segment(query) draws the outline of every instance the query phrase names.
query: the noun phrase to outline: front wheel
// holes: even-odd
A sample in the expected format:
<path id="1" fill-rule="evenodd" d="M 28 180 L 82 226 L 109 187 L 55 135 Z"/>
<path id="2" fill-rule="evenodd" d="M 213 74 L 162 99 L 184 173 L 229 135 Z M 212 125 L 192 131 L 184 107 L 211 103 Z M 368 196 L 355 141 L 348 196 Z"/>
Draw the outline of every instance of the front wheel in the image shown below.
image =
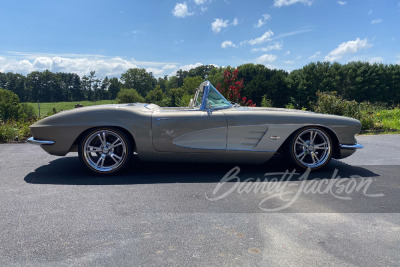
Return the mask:
<path id="1" fill-rule="evenodd" d="M 293 163 L 298 167 L 305 169 L 310 168 L 311 170 L 315 170 L 323 167 L 328 164 L 331 159 L 332 155 L 332 141 L 329 135 L 322 129 L 318 127 L 309 127 L 300 130 L 292 137 L 290 142 L 289 149 L 289 155 Z"/>
<path id="2" fill-rule="evenodd" d="M 123 169 L 127 164 L 131 158 L 132 153 L 130 141 L 122 131 L 112 128 L 97 128 L 99 129 L 94 129 L 88 132 L 81 141 L 79 147 L 79 158 L 84 167 L 90 171 L 97 174 L 113 174 Z"/>

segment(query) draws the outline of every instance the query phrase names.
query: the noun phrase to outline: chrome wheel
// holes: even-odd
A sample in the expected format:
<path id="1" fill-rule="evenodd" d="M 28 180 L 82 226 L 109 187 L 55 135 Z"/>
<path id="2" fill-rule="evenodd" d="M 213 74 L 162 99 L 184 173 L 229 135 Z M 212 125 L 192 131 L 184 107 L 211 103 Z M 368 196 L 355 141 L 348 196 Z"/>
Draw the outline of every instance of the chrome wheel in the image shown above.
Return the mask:
<path id="1" fill-rule="evenodd" d="M 332 153 L 332 142 L 328 134 L 326 134 L 323 130 L 316 128 L 306 128 L 301 131 L 297 134 L 292 142 L 292 155 L 296 163 L 300 166 L 304 168 L 318 169 L 326 164 L 330 161 Z"/>
<path id="2" fill-rule="evenodd" d="M 126 137 L 118 131 L 111 129 L 98 129 L 88 134 L 81 144 L 80 149 L 80 153 L 81 159 L 90 170 L 100 173 L 109 173 L 114 172 L 121 168 L 127 161 L 130 151 L 129 144 Z"/>

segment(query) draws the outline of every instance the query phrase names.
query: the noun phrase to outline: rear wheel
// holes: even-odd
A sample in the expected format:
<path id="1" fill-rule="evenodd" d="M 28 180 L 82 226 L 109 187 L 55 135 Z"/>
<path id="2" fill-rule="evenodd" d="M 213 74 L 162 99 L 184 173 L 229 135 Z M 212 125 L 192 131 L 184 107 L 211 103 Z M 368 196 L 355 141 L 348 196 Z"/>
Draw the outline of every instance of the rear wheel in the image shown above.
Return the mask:
<path id="1" fill-rule="evenodd" d="M 122 131 L 112 128 L 97 128 L 99 129 L 94 129 L 88 132 L 81 141 L 79 147 L 79 158 L 84 167 L 90 171 L 97 174 L 111 174 L 116 173 L 124 168 L 131 158 L 132 153 L 130 141 Z"/>
<path id="2" fill-rule="evenodd" d="M 308 127 L 300 130 L 292 137 L 290 142 L 289 149 L 289 154 L 292 161 L 296 166 L 305 169 L 310 168 L 311 170 L 315 170 L 323 167 L 328 164 L 332 157 L 332 141 L 329 135 L 322 128 L 316 127 Z"/>

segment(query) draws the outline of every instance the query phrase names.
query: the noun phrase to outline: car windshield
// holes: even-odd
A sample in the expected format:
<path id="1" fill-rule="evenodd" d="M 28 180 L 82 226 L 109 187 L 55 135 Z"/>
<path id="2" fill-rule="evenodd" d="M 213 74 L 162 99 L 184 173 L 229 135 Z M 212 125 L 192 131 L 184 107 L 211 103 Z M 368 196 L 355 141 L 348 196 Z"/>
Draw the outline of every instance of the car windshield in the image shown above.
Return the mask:
<path id="1" fill-rule="evenodd" d="M 214 86 L 207 82 L 200 85 L 195 94 L 194 101 L 194 108 L 199 108 L 202 106 L 204 94 L 207 89 L 205 88 L 208 88 L 208 92 L 206 101 L 205 105 L 207 106 L 203 108 L 219 109 L 223 108 L 227 108 L 231 106 L 231 103 L 222 96 Z"/>
<path id="2" fill-rule="evenodd" d="M 208 109 L 210 107 L 213 109 L 227 108 L 231 106 L 231 103 L 222 96 L 214 86 L 210 84 L 210 87 L 209 92 L 207 98 L 207 105 Z"/>

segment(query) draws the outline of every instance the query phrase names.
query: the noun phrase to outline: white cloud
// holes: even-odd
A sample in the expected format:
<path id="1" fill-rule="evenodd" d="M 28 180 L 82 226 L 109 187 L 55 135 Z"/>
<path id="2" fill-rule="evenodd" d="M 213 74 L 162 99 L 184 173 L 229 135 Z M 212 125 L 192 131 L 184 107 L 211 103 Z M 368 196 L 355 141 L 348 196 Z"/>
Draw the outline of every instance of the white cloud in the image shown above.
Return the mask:
<path id="1" fill-rule="evenodd" d="M 268 65 L 266 64 L 270 63 L 274 62 L 277 58 L 277 56 L 272 54 L 265 54 L 255 59 L 255 62 L 259 64 L 261 64 Z"/>
<path id="2" fill-rule="evenodd" d="M 165 72 L 164 71 L 163 69 L 153 68 L 146 68 L 146 71 L 150 73 L 150 72 L 154 75 L 152 76 L 158 77 L 163 76 L 161 75 Z"/>
<path id="3" fill-rule="evenodd" d="M 375 19 L 371 21 L 371 24 L 377 24 L 382 22 L 384 20 L 380 19 Z"/>
<path id="4" fill-rule="evenodd" d="M 217 19 L 215 19 L 213 23 L 211 25 L 212 30 L 214 33 L 218 33 L 220 32 L 222 28 L 227 28 L 229 24 L 229 20 Z"/>
<path id="5" fill-rule="evenodd" d="M 370 9 L 367 14 L 370 15 L 373 13 L 373 10 Z"/>
<path id="6" fill-rule="evenodd" d="M 275 50 L 282 50 L 283 44 L 282 42 L 277 42 L 273 44 L 266 47 L 258 48 L 254 48 L 250 51 L 255 52 L 267 52 Z"/>
<path id="7" fill-rule="evenodd" d="M 274 0 L 274 6 L 276 7 L 289 6 L 298 3 L 303 3 L 305 5 L 311 6 L 312 4 L 312 0 Z"/>
<path id="8" fill-rule="evenodd" d="M 269 19 L 270 21 L 271 16 L 268 14 L 264 14 L 263 13 L 262 18 L 260 18 L 254 26 L 255 28 L 259 28 L 265 24 Z"/>
<path id="9" fill-rule="evenodd" d="M 189 70 L 203 65 L 202 63 L 197 63 L 193 64 L 190 64 L 178 66 L 177 68 L 171 71 L 170 71 L 168 75 L 171 76 L 175 75 L 178 70 L 189 71 Z"/>
<path id="10" fill-rule="evenodd" d="M 162 67 L 164 69 L 176 69 L 177 67 L 177 65 L 173 64 L 168 64 Z"/>
<path id="11" fill-rule="evenodd" d="M 223 42 L 222 41 L 221 47 L 224 48 L 232 47 L 236 48 L 237 46 L 232 42 L 228 40 Z"/>
<path id="12" fill-rule="evenodd" d="M 280 34 L 273 39 L 276 39 L 283 38 L 292 36 L 305 33 L 312 31 L 312 29 L 308 28 L 304 28 L 306 29 L 301 29 L 294 31 Z"/>
<path id="13" fill-rule="evenodd" d="M 284 54 L 284 56 L 289 56 L 291 52 L 290 51 L 286 51 Z"/>
<path id="14" fill-rule="evenodd" d="M 20 73 L 26 75 L 33 71 L 41 71 L 48 70 L 54 72 L 58 72 L 75 73 L 81 76 L 88 75 L 92 71 L 96 71 L 96 76 L 102 78 L 106 76 L 113 77 L 118 77 L 127 70 L 131 68 L 144 68 L 148 71 L 152 71 L 155 76 L 161 76 L 165 74 L 165 70 L 178 69 L 177 63 L 158 62 L 137 61 L 133 59 L 125 59 L 118 57 L 109 57 L 98 55 L 55 54 L 28 53 L 10 52 L 3 57 L 0 57 L 0 72 L 7 72 Z"/>
<path id="15" fill-rule="evenodd" d="M 373 57 L 369 59 L 368 62 L 372 64 L 375 63 L 383 63 L 383 58 L 381 57 Z"/>
<path id="16" fill-rule="evenodd" d="M 324 59 L 326 61 L 336 61 L 341 59 L 344 55 L 349 54 L 357 53 L 359 51 L 363 49 L 367 49 L 373 46 L 369 43 L 367 39 L 362 39 L 358 38 L 355 40 L 341 43 L 338 47 L 330 52 Z"/>
<path id="17" fill-rule="evenodd" d="M 235 26 L 237 26 L 239 22 L 238 18 L 235 17 L 233 21 L 232 20 L 232 25 Z"/>
<path id="18" fill-rule="evenodd" d="M 313 54 L 313 55 L 308 58 L 310 59 L 315 59 L 321 55 L 321 51 L 317 51 L 317 52 Z"/>
<path id="19" fill-rule="evenodd" d="M 194 14 L 193 12 L 189 12 L 188 6 L 187 6 L 186 2 L 182 3 L 177 3 L 172 11 L 173 15 L 180 18 L 185 18 L 183 17 L 189 16 Z"/>
<path id="20" fill-rule="evenodd" d="M 284 63 L 286 64 L 290 64 L 290 65 L 295 63 L 295 61 L 291 60 L 285 60 Z"/>
<path id="21" fill-rule="evenodd" d="M 247 42 L 251 45 L 255 45 L 264 43 L 268 41 L 271 41 L 271 37 L 272 37 L 274 33 L 270 30 L 268 30 L 261 36 L 257 38 L 247 41 L 243 42 L 245 43 Z"/>
<path id="22" fill-rule="evenodd" d="M 75 54 L 57 54 L 35 53 L 13 52 L 7 52 L 7 55 L 0 55 L 0 72 L 7 72 L 20 73 L 26 75 L 33 71 L 43 71 L 47 70 L 54 72 L 76 73 L 80 76 L 89 75 L 90 71 L 96 71 L 96 76 L 100 78 L 109 77 L 120 77 L 122 73 L 131 68 L 144 68 L 147 72 L 152 72 L 155 77 L 161 77 L 165 75 L 175 75 L 177 70 L 181 69 L 186 71 L 204 64 L 200 63 L 182 65 L 172 62 L 162 62 L 140 61 L 133 59 L 124 59 L 120 57 L 110 57 L 99 55 Z M 208 64 L 211 65 L 218 66 L 214 64 Z"/>
<path id="23" fill-rule="evenodd" d="M 195 4 L 198 5 L 202 5 L 208 2 L 207 0 L 194 0 Z"/>
<path id="24" fill-rule="evenodd" d="M 342 6 L 347 4 L 347 2 L 343 1 L 338 0 L 340 1 L 336 2 L 340 5 L 342 5 Z"/>

